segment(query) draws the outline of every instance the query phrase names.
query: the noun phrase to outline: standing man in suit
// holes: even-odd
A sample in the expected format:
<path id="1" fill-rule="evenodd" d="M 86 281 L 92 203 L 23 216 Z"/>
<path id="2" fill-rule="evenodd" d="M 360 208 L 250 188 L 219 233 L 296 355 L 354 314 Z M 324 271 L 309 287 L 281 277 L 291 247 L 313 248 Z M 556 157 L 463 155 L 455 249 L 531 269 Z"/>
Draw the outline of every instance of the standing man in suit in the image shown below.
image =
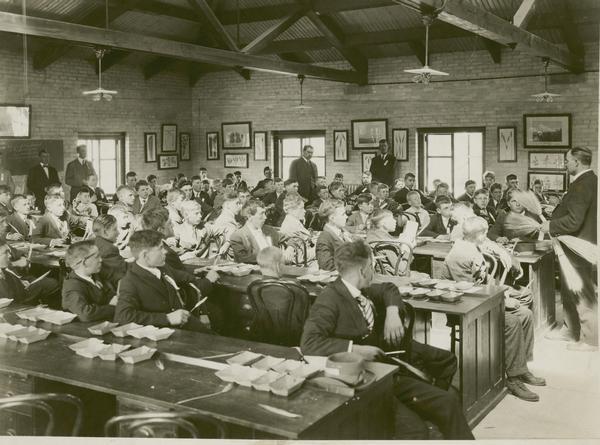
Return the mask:
<path id="1" fill-rule="evenodd" d="M 372 250 L 363 240 L 343 244 L 334 252 L 335 269 L 339 271 L 339 278 L 323 290 L 312 306 L 304 327 L 301 343 L 302 353 L 309 355 L 328 355 L 340 352 L 351 352 L 362 356 L 365 360 L 373 361 L 384 357 L 383 349 L 398 349 L 405 334 L 401 315 L 404 311 L 404 303 L 396 286 L 390 283 L 372 284 L 374 272 Z M 395 438 L 428 439 L 428 431 L 425 420 L 433 421 L 446 439 L 474 439 L 462 411 L 460 401 L 451 393 L 447 391 L 457 367 L 456 357 L 452 353 L 410 340 L 411 352 L 408 361 L 418 364 L 434 377 L 436 386 L 422 381 L 402 369 L 394 378 L 393 392 L 398 402 L 396 407 Z"/>
<path id="2" fill-rule="evenodd" d="M 36 207 L 42 211 L 45 209 L 44 204 L 45 191 L 46 187 L 52 184 L 61 184 L 55 167 L 49 166 L 49 153 L 45 150 L 41 150 L 39 153 L 40 162 L 29 170 L 26 182 L 27 190 L 35 195 L 36 201 Z"/>
<path id="3" fill-rule="evenodd" d="M 386 139 L 381 139 L 379 142 L 379 153 L 373 159 L 370 168 L 373 180 L 378 182 L 387 184 L 390 187 L 394 186 L 396 159 L 393 154 L 388 153 L 389 149 L 388 143 Z"/>
<path id="4" fill-rule="evenodd" d="M 84 181 L 92 174 L 96 175 L 93 165 L 86 159 L 87 155 L 87 147 L 84 145 L 78 145 L 76 151 L 77 149 L 78 158 L 72 161 L 67 164 L 65 175 L 65 183 L 71 187 L 69 201 L 72 201 L 76 197 L 78 192 L 84 185 Z"/>
<path id="5" fill-rule="evenodd" d="M 152 189 L 146 180 L 141 180 L 137 182 L 135 188 L 137 193 L 134 199 L 133 206 L 133 212 L 135 215 L 140 214 L 152 209 L 157 208 L 161 208 L 162 206 L 159 199 L 155 195 L 151 195 Z"/>
<path id="6" fill-rule="evenodd" d="M 309 145 L 305 145 L 302 150 L 302 156 L 291 163 L 289 173 L 289 179 L 298 182 L 298 193 L 308 201 L 312 201 L 316 197 L 315 193 L 317 173 L 317 167 L 315 163 L 311 161 L 312 156 L 314 151 L 313 147 Z"/>
<path id="7" fill-rule="evenodd" d="M 549 233 L 554 236 L 563 235 L 571 235 L 597 245 L 597 175 L 591 170 L 592 152 L 586 147 L 575 147 L 568 151 L 565 157 L 565 164 L 572 181 L 562 201 L 553 211 L 551 220 L 544 222 L 541 226 L 541 231 Z M 573 340 L 578 343 L 568 344 L 566 349 L 581 351 L 598 351 L 598 325 L 597 310 L 598 298 L 595 288 L 595 281 L 596 271 L 588 260 L 577 255 L 568 248 L 564 248 L 565 254 L 583 281 L 583 290 L 579 293 L 572 292 L 568 287 L 568 281 L 561 269 L 561 281 L 567 284 L 562 286 L 561 293 L 565 324 L 560 330 L 548 334 L 550 338 L 560 340 Z"/>

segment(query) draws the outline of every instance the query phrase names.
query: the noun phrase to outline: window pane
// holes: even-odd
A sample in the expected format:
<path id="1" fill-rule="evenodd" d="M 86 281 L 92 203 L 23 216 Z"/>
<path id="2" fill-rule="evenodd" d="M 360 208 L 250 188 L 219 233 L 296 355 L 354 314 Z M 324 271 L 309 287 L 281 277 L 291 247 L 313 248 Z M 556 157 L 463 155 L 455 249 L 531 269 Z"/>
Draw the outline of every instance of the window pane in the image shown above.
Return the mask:
<path id="1" fill-rule="evenodd" d="M 282 167 L 282 179 L 286 180 L 287 179 L 289 178 L 289 170 L 291 162 L 297 158 L 291 157 L 284 157 L 282 161 L 283 166 Z"/>
<path id="2" fill-rule="evenodd" d="M 117 172 L 116 163 L 114 160 L 102 160 L 99 164 L 99 184 L 102 189 L 107 193 L 113 193 L 116 191 L 117 183 L 116 170 Z"/>
<path id="3" fill-rule="evenodd" d="M 427 156 L 452 156 L 451 138 L 451 134 L 427 134 Z"/>
<path id="4" fill-rule="evenodd" d="M 109 159 L 114 160 L 116 159 L 116 141 L 113 139 L 104 139 L 100 141 L 100 159 L 105 160 Z"/>
<path id="5" fill-rule="evenodd" d="M 313 157 L 312 160 L 316 165 L 317 167 L 319 177 L 320 176 L 325 176 L 325 158 L 323 157 Z"/>
<path id="6" fill-rule="evenodd" d="M 482 184 L 483 166 L 483 134 L 479 132 L 475 133 L 469 133 L 469 172 L 470 178 L 474 179 L 477 182 L 478 186 Z"/>
<path id="7" fill-rule="evenodd" d="M 300 138 L 290 138 L 288 139 L 283 139 L 283 156 L 300 157 L 301 155 L 301 142 Z"/>
<path id="8" fill-rule="evenodd" d="M 310 138 L 304 140 L 305 143 L 310 145 L 313 146 L 314 150 L 313 156 L 316 157 L 324 157 L 325 155 L 325 138 L 323 137 L 314 137 Z"/>
<path id="9" fill-rule="evenodd" d="M 428 189 L 433 189 L 433 179 L 439 179 L 443 182 L 445 182 L 452 186 L 452 162 L 451 158 L 429 158 L 427 166 L 428 170 L 427 171 L 428 184 L 427 185 Z"/>

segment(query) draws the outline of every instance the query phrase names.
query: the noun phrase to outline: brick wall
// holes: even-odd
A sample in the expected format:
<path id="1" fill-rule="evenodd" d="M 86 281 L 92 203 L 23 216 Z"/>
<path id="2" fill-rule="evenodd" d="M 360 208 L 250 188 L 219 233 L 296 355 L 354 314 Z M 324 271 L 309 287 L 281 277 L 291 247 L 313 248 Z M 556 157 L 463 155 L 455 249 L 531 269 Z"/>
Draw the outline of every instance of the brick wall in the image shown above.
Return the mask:
<path id="1" fill-rule="evenodd" d="M 223 150 L 219 161 L 206 161 L 206 131 L 220 131 L 223 121 L 252 121 L 253 131 L 326 129 L 327 175 L 331 180 L 335 172 L 344 173 L 347 182 L 358 181 L 361 168 L 361 150 L 350 150 L 350 162 L 333 162 L 333 130 L 351 130 L 351 119 L 388 118 L 388 140 L 393 128 L 409 128 L 409 161 L 400 163 L 398 174 L 416 170 L 416 129 L 424 127 L 457 127 L 470 126 L 485 127 L 484 168 L 496 171 L 498 178 L 514 171 L 525 183 L 528 164 L 527 152 L 523 147 L 523 113 L 572 113 L 572 145 L 588 145 L 597 153 L 598 145 L 598 45 L 587 45 L 586 50 L 586 68 L 589 72 L 577 76 L 568 74 L 557 75 L 550 85 L 550 90 L 563 95 L 553 104 L 537 104 L 529 95 L 543 91 L 543 65 L 539 58 L 507 49 L 502 51 L 502 64 L 495 65 L 486 51 L 434 54 L 429 63 L 435 68 L 451 73 L 450 77 L 427 86 L 414 84 L 402 70 L 420 66 L 415 57 L 370 60 L 369 87 L 360 87 L 310 79 L 304 82 L 304 102 L 314 107 L 308 111 L 291 109 L 299 100 L 299 87 L 296 77 L 254 72 L 249 82 L 234 72 L 211 73 L 202 78 L 193 89 L 193 116 L 195 144 L 201 147 L 201 154 L 194 159 L 194 167 L 207 166 L 211 177 L 222 177 L 231 170 L 223 168 Z M 516 163 L 497 163 L 497 126 L 517 126 L 518 157 Z M 262 176 L 263 161 L 253 161 L 252 150 L 235 150 L 250 153 L 250 168 L 244 173 L 253 182 Z M 565 73 L 562 69 L 550 66 L 550 72 Z"/>
<path id="2" fill-rule="evenodd" d="M 104 73 L 103 84 L 105 88 L 118 90 L 118 94 L 112 102 L 94 102 L 82 95 L 82 91 L 94 89 L 97 85 L 97 79 L 92 65 L 85 60 L 65 57 L 51 65 L 43 71 L 35 71 L 30 67 L 28 74 L 29 95 L 24 98 L 23 65 L 22 54 L 0 48 L 0 102 L 32 104 L 32 121 L 31 138 L 36 139 L 60 139 L 64 141 L 65 163 L 74 158 L 78 132 L 122 132 L 126 134 L 126 168 L 137 172 L 140 178 L 154 172 L 164 182 L 179 171 L 192 173 L 192 161 L 180 162 L 180 170 L 157 170 L 156 163 L 146 163 L 144 157 L 144 132 L 157 132 L 159 150 L 160 148 L 161 123 L 176 123 L 179 131 L 192 131 L 191 90 L 185 77 L 174 73 L 161 74 L 146 82 L 140 68 L 126 64 L 116 65 Z"/>

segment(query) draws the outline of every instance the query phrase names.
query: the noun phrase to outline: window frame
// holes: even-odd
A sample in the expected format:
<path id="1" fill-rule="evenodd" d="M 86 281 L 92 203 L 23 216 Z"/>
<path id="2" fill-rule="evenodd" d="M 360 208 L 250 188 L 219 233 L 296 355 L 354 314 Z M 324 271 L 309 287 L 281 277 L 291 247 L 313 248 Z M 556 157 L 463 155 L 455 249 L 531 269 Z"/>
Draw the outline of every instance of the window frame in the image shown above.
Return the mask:
<path id="1" fill-rule="evenodd" d="M 110 132 L 105 133 L 91 132 L 77 132 L 77 142 L 92 140 L 99 140 L 97 141 L 106 140 L 115 141 L 117 145 L 116 160 L 116 188 L 125 182 L 126 164 L 126 148 L 125 144 L 126 140 L 126 134 L 122 132 Z M 100 165 L 101 157 L 98 161 L 98 165 Z M 100 170 L 96 173 L 100 176 Z M 87 151 L 92 151 L 89 147 Z M 99 179 L 99 187 L 100 185 L 100 177 Z"/>
<path id="2" fill-rule="evenodd" d="M 273 131 L 274 149 L 274 177 L 279 177 L 283 179 L 287 173 L 283 171 L 283 141 L 284 139 L 301 138 L 299 139 L 308 138 L 323 137 L 324 141 L 323 167 L 324 171 L 318 173 L 323 176 L 326 176 L 327 166 L 326 130 L 286 130 L 282 131 Z M 290 158 L 288 155 L 285 158 Z M 302 147 L 302 141 L 301 143 L 301 149 Z"/>

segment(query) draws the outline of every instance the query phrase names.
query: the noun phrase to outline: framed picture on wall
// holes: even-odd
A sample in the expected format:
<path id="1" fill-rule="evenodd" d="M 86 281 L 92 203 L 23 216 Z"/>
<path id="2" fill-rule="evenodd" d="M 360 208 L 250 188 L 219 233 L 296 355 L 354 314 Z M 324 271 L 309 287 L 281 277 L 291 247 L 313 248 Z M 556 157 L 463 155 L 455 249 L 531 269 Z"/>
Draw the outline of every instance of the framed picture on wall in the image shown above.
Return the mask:
<path id="1" fill-rule="evenodd" d="M 517 160 L 516 131 L 516 127 L 498 127 L 498 162 L 516 162 Z"/>
<path id="2" fill-rule="evenodd" d="M 540 170 L 561 171 L 565 171 L 564 161 L 566 152 L 562 151 L 559 152 L 555 151 L 532 151 L 528 152 L 529 164 L 529 170 Z"/>
<path id="3" fill-rule="evenodd" d="M 179 134 L 180 159 L 183 161 L 187 161 L 191 160 L 191 150 L 190 146 L 191 142 L 191 138 L 190 133 L 184 132 Z"/>
<path id="4" fill-rule="evenodd" d="M 153 162 L 157 162 L 157 149 L 156 145 L 157 135 L 156 133 L 151 132 L 149 133 L 144 133 L 144 145 L 145 161 L 146 163 Z"/>
<path id="5" fill-rule="evenodd" d="M 348 142 L 348 130 L 333 130 L 334 148 L 334 161 L 336 162 L 349 161 Z"/>
<path id="6" fill-rule="evenodd" d="M 158 154 L 158 169 L 161 170 L 171 169 L 175 169 L 179 168 L 178 155 L 176 154 Z"/>
<path id="7" fill-rule="evenodd" d="M 392 131 L 393 153 L 398 161 L 408 161 L 408 129 L 393 129 Z"/>
<path id="8" fill-rule="evenodd" d="M 549 191 L 557 191 L 562 192 L 566 190 L 567 180 L 567 173 L 555 172 L 533 172 L 529 171 L 527 175 L 527 182 L 530 189 L 532 189 L 534 181 L 538 179 L 542 182 L 544 190 Z"/>
<path id="9" fill-rule="evenodd" d="M 250 139 L 251 135 L 251 122 L 233 122 L 229 123 L 222 123 L 222 135 L 223 149 L 236 149 L 251 148 L 251 143 Z"/>
<path id="10" fill-rule="evenodd" d="M 371 119 L 367 120 L 351 120 L 353 143 L 353 149 L 362 149 L 377 148 L 379 145 L 379 140 L 387 138 L 387 119 Z"/>
<path id="11" fill-rule="evenodd" d="M 254 131 L 254 160 L 261 161 L 267 161 L 267 132 L 261 131 L 260 132 Z"/>
<path id="12" fill-rule="evenodd" d="M 224 153 L 224 168 L 249 168 L 249 153 Z"/>
<path id="13" fill-rule="evenodd" d="M 373 158 L 377 155 L 377 152 L 365 152 L 361 153 L 362 158 L 361 171 L 362 172 L 369 171 L 370 169 Z"/>
<path id="14" fill-rule="evenodd" d="M 162 141 L 161 152 L 177 152 L 177 124 L 162 124 Z"/>
<path id="15" fill-rule="evenodd" d="M 31 132 L 31 105 L 5 104 L 0 104 L 0 138 L 7 139 L 30 138 Z"/>
<path id="16" fill-rule="evenodd" d="M 206 134 L 207 160 L 220 160 L 219 139 L 219 132 L 207 132 Z"/>
<path id="17" fill-rule="evenodd" d="M 524 144 L 525 148 L 537 148 L 541 147 L 550 148 L 569 148 L 571 145 L 571 114 L 526 114 L 523 116 L 524 122 Z"/>

